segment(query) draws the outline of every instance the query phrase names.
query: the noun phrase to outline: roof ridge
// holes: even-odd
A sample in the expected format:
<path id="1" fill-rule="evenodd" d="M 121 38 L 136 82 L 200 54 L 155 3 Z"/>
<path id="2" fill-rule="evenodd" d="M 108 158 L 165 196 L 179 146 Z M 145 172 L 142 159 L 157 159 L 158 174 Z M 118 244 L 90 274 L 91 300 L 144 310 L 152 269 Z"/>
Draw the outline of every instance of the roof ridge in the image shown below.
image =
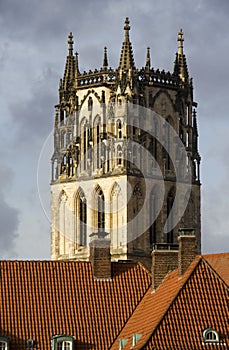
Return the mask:
<path id="1" fill-rule="evenodd" d="M 201 256 L 205 258 L 205 259 L 209 257 L 225 256 L 229 256 L 229 252 L 225 252 L 221 253 L 214 253 L 204 254 Z"/>

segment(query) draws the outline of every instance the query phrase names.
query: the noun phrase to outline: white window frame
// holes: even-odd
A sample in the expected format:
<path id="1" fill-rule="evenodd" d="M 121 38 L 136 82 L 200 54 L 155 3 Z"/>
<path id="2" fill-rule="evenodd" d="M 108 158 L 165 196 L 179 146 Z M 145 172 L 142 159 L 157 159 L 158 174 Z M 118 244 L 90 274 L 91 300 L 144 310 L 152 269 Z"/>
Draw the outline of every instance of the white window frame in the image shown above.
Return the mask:
<path id="1" fill-rule="evenodd" d="M 56 350 L 66 350 L 65 345 L 69 344 L 70 345 L 69 349 L 67 346 L 67 350 L 72 350 L 72 341 L 68 340 L 57 340 L 56 345 Z M 61 349 L 59 348 L 59 344 L 62 343 Z"/>
<path id="2" fill-rule="evenodd" d="M 204 342 L 207 343 L 219 343 L 220 339 L 219 337 L 219 333 L 215 330 L 211 328 L 207 328 L 209 329 L 205 329 L 203 333 Z M 214 335 L 214 339 L 208 339 L 209 334 Z M 211 338 L 213 338 L 212 336 Z"/>
<path id="3" fill-rule="evenodd" d="M 1 346 L 0 349 L 3 350 L 9 350 L 9 339 L 5 337 L 0 337 L 0 342 Z M 4 348 L 3 346 L 4 344 Z"/>
<path id="4" fill-rule="evenodd" d="M 65 345 L 69 344 L 70 346 L 69 350 L 74 350 L 74 340 L 73 336 L 65 335 L 56 335 L 52 337 L 51 342 L 51 346 L 52 350 L 58 350 L 58 344 L 62 343 L 61 350 L 65 350 Z"/>

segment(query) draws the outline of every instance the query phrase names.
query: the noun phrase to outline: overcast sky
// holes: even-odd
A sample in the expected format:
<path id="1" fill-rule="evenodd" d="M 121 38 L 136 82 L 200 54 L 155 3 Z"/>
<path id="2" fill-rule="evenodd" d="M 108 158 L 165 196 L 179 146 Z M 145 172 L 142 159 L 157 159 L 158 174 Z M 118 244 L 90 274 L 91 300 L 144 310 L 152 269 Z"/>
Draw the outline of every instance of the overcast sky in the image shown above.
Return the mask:
<path id="1" fill-rule="evenodd" d="M 67 38 L 69 31 L 73 32 L 75 45 L 74 49 L 78 51 L 81 71 L 102 67 L 103 46 L 108 46 L 109 65 L 114 68 L 118 66 L 121 47 L 123 39 L 123 25 L 126 15 L 130 18 L 131 30 L 130 34 L 133 47 L 136 65 L 140 68 L 145 64 L 146 48 L 151 47 L 152 67 L 172 71 L 177 45 L 177 32 L 182 27 L 185 35 L 184 47 L 190 75 L 194 80 L 194 95 L 198 105 L 197 111 L 200 140 L 202 195 L 202 243 L 203 253 L 229 251 L 229 113 L 228 109 L 229 93 L 229 0 L 165 0 L 161 1 L 151 0 L 109 0 L 42 0 L 0 0 L 0 157 L 1 161 L 0 174 L 0 258 L 9 259 L 50 259 L 50 244 L 49 221 L 42 207 L 48 212 L 47 204 L 49 197 L 49 155 L 50 149 L 46 147 L 46 155 L 42 153 L 40 167 L 38 161 L 42 148 L 52 130 L 54 115 L 54 106 L 58 101 L 58 88 L 59 80 L 62 76 L 67 52 Z M 43 204 L 40 203 L 39 190 Z M 37 187 L 37 172 L 39 177 Z"/>

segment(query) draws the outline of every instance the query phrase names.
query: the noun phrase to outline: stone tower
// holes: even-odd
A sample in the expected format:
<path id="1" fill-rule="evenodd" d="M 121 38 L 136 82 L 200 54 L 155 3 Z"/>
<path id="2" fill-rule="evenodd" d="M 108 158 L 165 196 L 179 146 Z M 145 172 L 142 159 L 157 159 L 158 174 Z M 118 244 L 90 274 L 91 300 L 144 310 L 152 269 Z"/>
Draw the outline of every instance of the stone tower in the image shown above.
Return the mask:
<path id="1" fill-rule="evenodd" d="M 126 17 L 124 29 L 125 34 L 118 69 L 109 68 L 107 50 L 105 46 L 102 68 L 87 72 L 80 72 L 77 53 L 73 54 L 73 37 L 71 32 L 68 38 L 68 52 L 63 79 L 60 80 L 59 93 L 59 102 L 56 107 L 54 134 L 54 152 L 52 158 L 51 201 L 51 259 L 66 259 L 89 260 L 89 244 L 96 236 L 110 240 L 111 260 L 138 260 L 149 266 L 153 245 L 177 244 L 178 229 L 183 228 L 194 228 L 196 235 L 197 249 L 200 253 L 201 236 L 200 229 L 200 157 L 198 151 L 197 104 L 193 99 L 193 87 L 183 50 L 183 33 L 181 29 L 178 34 L 178 49 L 175 59 L 173 72 L 151 68 L 150 48 L 147 49 L 145 66 L 140 69 L 136 68 L 129 35 L 130 27 Z"/>

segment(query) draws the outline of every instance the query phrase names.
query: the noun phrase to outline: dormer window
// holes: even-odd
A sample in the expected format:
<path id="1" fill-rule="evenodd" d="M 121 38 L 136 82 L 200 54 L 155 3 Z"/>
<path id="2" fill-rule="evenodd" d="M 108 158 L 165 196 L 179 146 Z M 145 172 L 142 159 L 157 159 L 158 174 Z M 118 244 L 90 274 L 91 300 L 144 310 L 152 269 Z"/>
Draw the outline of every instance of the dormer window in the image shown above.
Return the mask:
<path id="1" fill-rule="evenodd" d="M 219 343 L 219 333 L 213 329 L 211 328 L 207 328 L 209 329 L 204 330 L 203 334 L 204 342 L 207 343 Z"/>
<path id="2" fill-rule="evenodd" d="M 133 334 L 132 339 L 132 346 L 134 347 L 137 343 L 140 338 L 141 338 L 142 334 Z"/>
<path id="3" fill-rule="evenodd" d="M 74 339 L 72 336 L 62 335 L 55 335 L 54 337 L 53 335 L 51 342 L 52 346 L 52 350 L 74 350 Z"/>
<path id="4" fill-rule="evenodd" d="M 121 338 L 119 341 L 119 350 L 122 350 L 127 343 L 128 341 L 128 339 Z"/>
<path id="5" fill-rule="evenodd" d="M 9 339 L 6 337 L 0 337 L 0 350 L 9 350 Z"/>

